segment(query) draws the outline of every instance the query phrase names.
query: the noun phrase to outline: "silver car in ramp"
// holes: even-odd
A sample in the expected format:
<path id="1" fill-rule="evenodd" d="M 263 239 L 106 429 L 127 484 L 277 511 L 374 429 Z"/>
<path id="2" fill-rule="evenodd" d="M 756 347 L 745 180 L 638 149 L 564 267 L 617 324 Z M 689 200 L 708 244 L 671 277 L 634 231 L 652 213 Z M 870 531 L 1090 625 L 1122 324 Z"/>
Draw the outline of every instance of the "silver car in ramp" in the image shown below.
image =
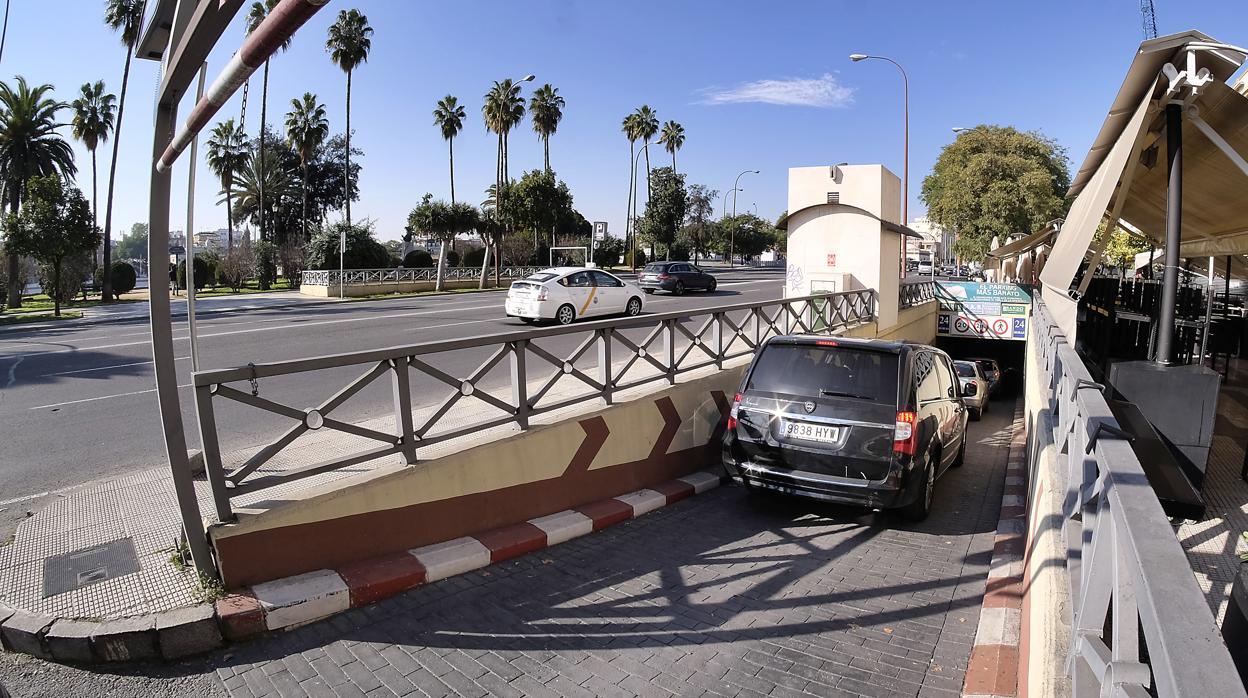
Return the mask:
<path id="1" fill-rule="evenodd" d="M 963 401 L 970 411 L 970 419 L 977 421 L 989 410 L 990 384 L 979 363 L 972 360 L 965 361 L 959 360 L 953 362 L 962 389 Z"/>

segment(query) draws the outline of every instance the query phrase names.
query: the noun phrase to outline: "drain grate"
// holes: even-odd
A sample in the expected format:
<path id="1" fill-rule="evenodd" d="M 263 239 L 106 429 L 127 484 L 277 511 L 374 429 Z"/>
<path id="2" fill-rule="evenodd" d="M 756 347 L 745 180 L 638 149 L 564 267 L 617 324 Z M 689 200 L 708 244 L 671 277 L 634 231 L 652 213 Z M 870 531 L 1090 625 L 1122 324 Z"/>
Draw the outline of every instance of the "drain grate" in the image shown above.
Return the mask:
<path id="1" fill-rule="evenodd" d="M 88 585 L 138 572 L 139 565 L 133 539 L 128 537 L 46 558 L 43 569 L 43 598 L 75 590 Z"/>

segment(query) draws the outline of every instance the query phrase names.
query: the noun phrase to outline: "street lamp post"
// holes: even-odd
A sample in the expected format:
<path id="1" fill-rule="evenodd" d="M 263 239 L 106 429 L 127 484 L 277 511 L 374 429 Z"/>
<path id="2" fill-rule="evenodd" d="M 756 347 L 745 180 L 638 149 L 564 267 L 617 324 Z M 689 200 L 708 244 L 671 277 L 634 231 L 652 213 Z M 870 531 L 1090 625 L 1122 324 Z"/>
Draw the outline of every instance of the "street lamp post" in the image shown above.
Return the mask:
<path id="1" fill-rule="evenodd" d="M 884 60 L 894 65 L 900 72 L 903 79 L 903 173 L 902 226 L 908 226 L 908 77 L 903 67 L 895 61 L 887 57 L 853 53 L 850 57 L 851 61 L 858 62 L 869 59 Z M 906 277 L 907 251 L 907 239 L 903 234 L 902 239 L 902 278 Z"/>
<path id="2" fill-rule="evenodd" d="M 736 215 L 737 194 L 742 191 L 739 187 L 739 179 L 745 174 L 760 174 L 759 170 L 747 170 L 739 173 L 734 181 L 733 196 L 733 223 L 730 234 L 729 265 L 731 269 L 734 266 Z"/>
<path id="3" fill-rule="evenodd" d="M 495 215 L 499 224 L 501 225 L 502 219 L 501 194 L 504 182 L 498 179 L 495 188 Z M 496 244 L 494 253 L 496 283 L 497 280 L 501 257 L 501 244 Z M 513 82 L 517 84 L 525 82 L 532 82 L 535 78 L 535 74 L 527 74 L 526 76 Z M 488 262 L 489 245 L 487 243 L 486 250 L 487 253 L 483 262 L 483 267 L 482 278 L 484 278 L 486 266 Z M 495 239 L 501 240 L 501 231 Z"/>
<path id="4" fill-rule="evenodd" d="M 632 244 L 631 267 L 634 272 L 636 271 L 636 261 L 637 239 L 638 232 L 635 220 L 636 216 L 636 197 L 634 196 L 631 213 L 628 221 L 626 221 L 626 227 L 631 221 L 632 231 Z M 633 167 L 633 177 L 636 178 L 636 171 L 641 155 L 646 152 L 648 147 L 654 143 L 646 142 L 637 152 L 634 158 Z"/>

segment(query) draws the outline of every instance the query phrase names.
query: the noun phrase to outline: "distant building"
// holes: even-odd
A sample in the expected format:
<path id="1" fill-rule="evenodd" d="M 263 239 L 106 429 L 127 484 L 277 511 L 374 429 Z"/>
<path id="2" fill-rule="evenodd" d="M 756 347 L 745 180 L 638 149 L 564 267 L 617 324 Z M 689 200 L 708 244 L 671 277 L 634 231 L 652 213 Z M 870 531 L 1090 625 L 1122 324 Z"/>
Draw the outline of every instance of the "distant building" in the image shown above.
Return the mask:
<path id="1" fill-rule="evenodd" d="M 228 245 L 229 237 L 229 231 L 225 228 L 209 231 L 201 231 L 194 234 L 194 247 L 196 253 L 205 252 L 224 252 Z"/>
<path id="2" fill-rule="evenodd" d="M 909 227 L 922 236 L 922 240 L 912 241 L 907 250 L 907 259 L 918 260 L 922 256 L 919 252 L 926 252 L 930 259 L 935 260 L 940 263 L 954 263 L 953 244 L 957 235 L 930 221 L 927 217 L 917 217 L 912 220 Z"/>

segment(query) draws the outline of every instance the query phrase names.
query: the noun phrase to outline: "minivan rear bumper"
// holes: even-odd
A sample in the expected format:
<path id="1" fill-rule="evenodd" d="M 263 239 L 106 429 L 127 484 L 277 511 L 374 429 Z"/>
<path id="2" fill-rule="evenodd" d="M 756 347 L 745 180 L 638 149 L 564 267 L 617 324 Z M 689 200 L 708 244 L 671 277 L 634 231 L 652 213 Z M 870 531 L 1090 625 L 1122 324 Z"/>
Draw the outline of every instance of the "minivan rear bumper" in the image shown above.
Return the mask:
<path id="1" fill-rule="evenodd" d="M 914 480 L 918 478 L 904 478 L 900 472 L 891 472 L 884 480 L 866 480 L 774 467 L 745 461 L 735 462 L 725 453 L 724 464 L 727 471 L 734 481 L 748 487 L 836 503 L 878 509 L 892 509 L 906 506 L 915 500 L 920 494 L 917 487 L 907 486 L 906 480 Z"/>

